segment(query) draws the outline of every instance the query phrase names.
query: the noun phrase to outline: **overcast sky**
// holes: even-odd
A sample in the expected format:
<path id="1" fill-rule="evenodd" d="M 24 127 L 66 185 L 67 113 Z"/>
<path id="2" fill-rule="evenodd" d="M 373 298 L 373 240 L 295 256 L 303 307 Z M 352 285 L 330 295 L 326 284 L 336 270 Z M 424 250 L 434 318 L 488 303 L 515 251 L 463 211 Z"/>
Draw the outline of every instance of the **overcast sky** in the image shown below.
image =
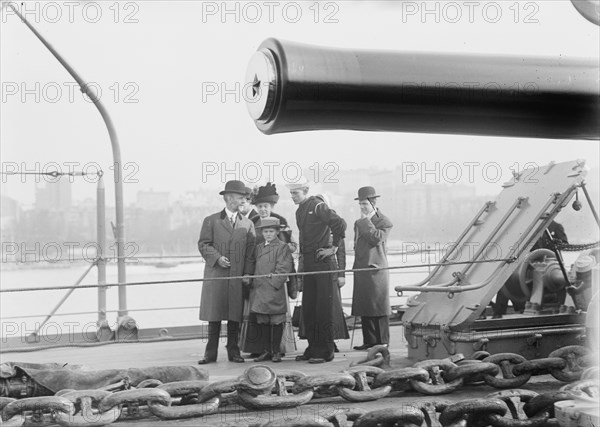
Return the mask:
<path id="1" fill-rule="evenodd" d="M 248 59 L 265 38 L 274 37 L 326 46 L 413 51 L 508 54 L 526 57 L 536 55 L 567 58 L 583 57 L 598 60 L 600 45 L 600 28 L 585 20 L 568 0 L 525 2 L 452 2 L 451 8 L 439 2 L 379 2 L 367 1 L 327 2 L 227 2 L 229 13 L 224 14 L 223 2 L 125 2 L 119 3 L 25 2 L 21 10 L 88 82 L 95 82 L 118 130 L 126 170 L 125 201 L 132 202 L 138 190 L 170 191 L 175 195 L 201 187 L 203 164 L 234 169 L 237 161 L 242 172 L 247 162 L 279 162 L 276 175 L 288 161 L 306 168 L 318 162 L 321 173 L 327 173 L 324 164 L 333 163 L 338 169 L 385 168 L 415 164 L 420 168 L 439 168 L 442 179 L 444 163 L 454 162 L 461 166 L 462 181 L 472 178 L 481 193 L 494 194 L 502 181 L 486 179 L 485 165 L 497 161 L 507 180 L 512 167 L 583 158 L 592 167 L 599 167 L 599 142 L 535 140 L 417 134 L 332 131 L 265 136 L 255 128 L 241 96 L 207 93 L 215 88 L 233 90 L 243 84 Z M 3 10 L 1 30 L 1 153 L 4 170 L 50 170 L 53 162 L 66 172 L 70 162 L 88 166 L 90 172 L 97 163 L 108 173 L 112 161 L 108 135 L 98 112 L 73 85 L 69 75 L 17 17 Z M 34 178 L 3 177 L 2 193 L 28 204 L 34 199 Z M 95 197 L 95 185 L 80 179 L 74 187 L 74 198 Z M 219 174 L 209 177 L 207 185 L 220 186 Z M 261 184 L 267 179 L 269 168 L 263 167 Z"/>

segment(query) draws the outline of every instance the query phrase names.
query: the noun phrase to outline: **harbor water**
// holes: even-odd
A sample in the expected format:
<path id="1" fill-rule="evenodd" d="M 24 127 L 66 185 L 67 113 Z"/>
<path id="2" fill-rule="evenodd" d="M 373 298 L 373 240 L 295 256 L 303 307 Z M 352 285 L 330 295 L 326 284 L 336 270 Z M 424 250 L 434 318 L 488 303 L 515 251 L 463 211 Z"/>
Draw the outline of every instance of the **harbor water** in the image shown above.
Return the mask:
<path id="1" fill-rule="evenodd" d="M 0 305 L 2 324 L 1 337 L 26 336 L 39 329 L 39 335 L 53 335 L 84 331 L 94 335 L 96 329 L 98 305 L 98 288 L 75 289 L 54 316 L 44 323 L 45 318 L 68 291 L 64 289 L 57 290 L 5 293 L 1 294 Z M 138 286 L 128 286 L 127 297 L 129 315 L 135 319 L 140 329 L 201 325 L 198 316 L 202 282 L 188 282 Z M 32 269 L 24 265 L 12 268 L 3 268 L 0 275 L 0 289 L 23 289 L 34 287 L 71 286 L 85 271 L 90 265 L 84 262 L 74 263 L 35 264 Z M 201 259 L 175 258 L 166 263 L 157 262 L 149 263 L 146 259 L 127 263 L 127 282 L 162 281 L 202 278 L 204 265 Z M 398 297 L 394 291 L 394 286 L 413 284 L 427 276 L 428 266 L 390 271 L 390 293 L 392 306 L 404 305 L 409 294 Z M 435 254 L 397 254 L 388 256 L 390 266 L 419 265 L 437 261 Z M 116 285 L 107 289 L 107 319 L 112 330 L 116 325 L 118 302 L 118 291 Z M 341 290 L 343 308 L 346 315 L 350 315 L 353 289 L 353 273 L 346 273 L 346 284 Z M 107 268 L 107 284 L 117 283 L 117 269 L 115 263 L 108 263 Z M 93 267 L 81 284 L 97 284 L 97 270 Z M 290 310 L 301 301 L 301 293 L 297 300 L 290 300 Z M 354 258 L 350 253 L 347 257 L 347 268 L 351 268 Z"/>

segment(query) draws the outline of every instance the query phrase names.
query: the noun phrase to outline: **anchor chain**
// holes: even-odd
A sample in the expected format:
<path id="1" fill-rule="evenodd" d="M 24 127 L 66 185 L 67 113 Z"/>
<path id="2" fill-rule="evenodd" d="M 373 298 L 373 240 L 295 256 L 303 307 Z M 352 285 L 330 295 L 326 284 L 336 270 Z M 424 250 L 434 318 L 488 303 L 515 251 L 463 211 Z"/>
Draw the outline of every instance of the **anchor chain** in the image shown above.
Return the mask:
<path id="1" fill-rule="evenodd" d="M 155 416 L 161 419 L 180 419 L 207 416 L 234 402 L 250 410 L 272 410 L 298 407 L 321 397 L 338 396 L 349 402 L 367 402 L 391 396 L 402 397 L 404 392 L 432 395 L 451 393 L 465 384 L 484 384 L 504 390 L 489 394 L 485 398 L 464 400 L 459 402 L 437 401 L 397 405 L 393 408 L 367 412 L 359 410 L 341 410 L 328 417 L 286 421 L 287 425 L 369 426 L 394 422 L 415 425 L 520 427 L 555 426 L 553 407 L 555 402 L 577 398 L 598 399 L 598 379 L 591 374 L 580 380 L 590 362 L 589 351 L 580 346 L 568 346 L 555 351 L 546 358 L 528 360 L 515 353 L 479 354 L 473 359 L 466 359 L 461 355 L 419 362 L 410 367 L 385 370 L 371 364 L 375 360 L 382 365 L 389 361 L 389 352 L 380 348 L 370 353 L 363 363 L 355 363 L 341 372 L 322 375 L 307 375 L 298 371 L 274 371 L 266 365 L 254 365 L 236 379 L 215 382 L 201 381 L 181 381 L 162 384 L 159 380 L 147 380 L 132 388 L 130 384 L 96 390 L 62 390 L 51 396 L 20 399 L 1 398 L 2 425 L 46 425 L 52 422 L 67 427 L 108 425 L 114 422 Z M 518 389 L 533 376 L 550 374 L 561 381 L 570 383 L 559 391 L 540 395 L 532 391 Z M 271 421 L 263 426 L 277 426 L 280 421 Z"/>
<path id="2" fill-rule="evenodd" d="M 588 243 L 582 244 L 573 244 L 554 242 L 556 249 L 563 251 L 577 252 L 581 252 L 587 250 L 596 248 L 600 246 L 600 240 L 595 242 Z"/>

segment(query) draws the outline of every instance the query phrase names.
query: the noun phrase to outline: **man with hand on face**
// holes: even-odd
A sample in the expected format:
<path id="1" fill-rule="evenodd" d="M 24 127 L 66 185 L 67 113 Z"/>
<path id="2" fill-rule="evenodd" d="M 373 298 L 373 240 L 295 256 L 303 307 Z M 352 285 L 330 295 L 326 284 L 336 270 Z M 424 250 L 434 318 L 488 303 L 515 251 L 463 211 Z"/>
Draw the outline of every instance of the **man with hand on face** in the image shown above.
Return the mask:
<path id="1" fill-rule="evenodd" d="M 379 344 L 389 344 L 389 316 L 391 312 L 389 292 L 389 270 L 377 270 L 372 272 L 368 271 L 354 273 L 354 281 L 352 311 L 352 315 L 361 317 L 364 344 L 353 348 L 357 350 L 365 350 Z M 355 258 L 353 269 L 388 267 L 386 248 L 388 235 L 394 225 L 380 210 L 375 207 L 377 195 L 374 187 L 363 187 L 358 190 L 358 200 L 362 217 L 354 223 L 355 240 Z"/>
<path id="2" fill-rule="evenodd" d="M 337 264 L 335 256 L 341 240 L 345 237 L 346 223 L 321 200 L 313 196 L 308 196 L 309 185 L 307 179 L 302 177 L 299 182 L 287 184 L 293 201 L 298 207 L 296 214 L 296 219 L 300 234 L 299 241 L 302 272 L 311 272 L 337 270 Z M 297 356 L 296 361 L 307 360 L 311 363 L 320 363 L 332 361 L 334 357 L 334 341 L 336 320 L 343 317 L 340 295 L 336 272 L 303 276 L 302 315 L 308 346 L 303 355 Z"/>
<path id="3" fill-rule="evenodd" d="M 200 320 L 208 321 L 208 340 L 204 357 L 198 361 L 199 365 L 217 361 L 218 346 L 222 320 L 227 320 L 227 351 L 229 360 L 238 363 L 245 362 L 241 356 L 238 344 L 239 326 L 243 316 L 243 283 L 250 283 L 250 279 L 221 279 L 223 278 L 254 274 L 254 265 L 255 231 L 253 222 L 240 214 L 238 209 L 246 197 L 246 187 L 242 181 L 227 181 L 224 190 L 220 192 L 225 202 L 225 208 L 221 211 L 205 218 L 202 227 L 198 244 L 199 251 L 205 260 L 204 278 L 209 280 L 203 281 L 200 308 Z"/>
<path id="4" fill-rule="evenodd" d="M 246 192 L 246 196 L 240 205 L 239 212 L 245 217 L 250 220 L 255 224 L 258 219 L 259 215 L 253 205 L 252 201 L 254 194 L 253 190 L 249 187 L 245 187 Z"/>

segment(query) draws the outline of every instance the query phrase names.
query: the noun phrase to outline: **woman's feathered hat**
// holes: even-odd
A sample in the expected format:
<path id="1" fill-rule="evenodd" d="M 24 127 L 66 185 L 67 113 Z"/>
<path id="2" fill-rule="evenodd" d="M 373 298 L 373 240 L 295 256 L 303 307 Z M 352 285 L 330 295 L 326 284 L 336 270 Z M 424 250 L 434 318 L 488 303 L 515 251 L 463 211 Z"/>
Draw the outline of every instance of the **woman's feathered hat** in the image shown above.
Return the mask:
<path id="1" fill-rule="evenodd" d="M 275 184 L 269 182 L 264 186 L 259 187 L 257 192 L 254 197 L 253 204 L 266 203 L 273 203 L 273 204 L 277 203 L 279 199 L 279 195 L 277 193 Z"/>

